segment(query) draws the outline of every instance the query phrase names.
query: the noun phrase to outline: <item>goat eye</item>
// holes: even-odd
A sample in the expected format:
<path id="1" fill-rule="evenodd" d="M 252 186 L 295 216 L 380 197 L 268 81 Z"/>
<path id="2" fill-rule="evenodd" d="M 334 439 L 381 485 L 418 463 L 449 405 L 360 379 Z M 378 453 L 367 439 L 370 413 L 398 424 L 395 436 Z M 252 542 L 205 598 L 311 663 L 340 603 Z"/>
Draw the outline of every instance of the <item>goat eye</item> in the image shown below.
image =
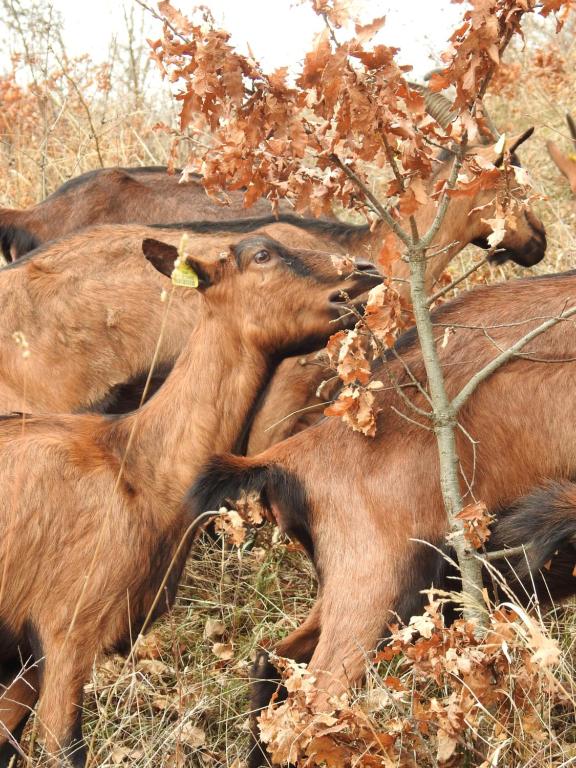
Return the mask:
<path id="1" fill-rule="evenodd" d="M 270 259 L 270 253 L 266 250 L 261 250 L 255 254 L 254 258 L 254 262 L 258 264 L 262 264 L 268 262 Z"/>

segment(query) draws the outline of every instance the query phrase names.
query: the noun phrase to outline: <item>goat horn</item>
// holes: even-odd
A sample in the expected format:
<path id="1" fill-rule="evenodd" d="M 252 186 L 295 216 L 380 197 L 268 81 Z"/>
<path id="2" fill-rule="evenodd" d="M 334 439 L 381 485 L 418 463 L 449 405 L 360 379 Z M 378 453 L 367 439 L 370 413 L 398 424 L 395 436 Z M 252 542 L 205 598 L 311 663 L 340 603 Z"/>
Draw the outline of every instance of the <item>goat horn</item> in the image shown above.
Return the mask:
<path id="1" fill-rule="evenodd" d="M 496 142 L 500 137 L 500 134 L 483 103 L 482 108 L 485 125 L 490 132 L 492 140 Z M 445 126 L 432 110 L 435 106 L 428 110 L 428 100 L 426 100 L 426 109 L 431 116 L 438 120 L 444 129 L 454 118 L 454 113 L 446 112 L 449 116 Z M 444 68 L 440 67 L 431 70 L 424 75 L 424 80 L 427 81 L 435 74 L 444 72 Z M 416 88 L 422 92 L 426 98 L 425 86 L 420 86 L 414 83 L 410 83 L 411 87 Z M 573 135 L 576 143 L 576 124 L 575 131 Z M 438 107 L 443 111 L 445 107 Z M 450 109 L 453 109 L 453 105 L 450 105 Z M 439 96 L 441 94 L 433 94 Z M 441 97 L 447 100 L 446 97 Z"/>
<path id="2" fill-rule="evenodd" d="M 576 146 L 576 124 L 570 113 L 567 113 L 566 116 L 567 123 L 574 143 Z"/>
<path id="3" fill-rule="evenodd" d="M 409 82 L 408 84 L 412 89 L 420 92 L 424 96 L 426 112 L 432 117 L 446 130 L 456 116 L 452 102 L 447 97 L 440 93 L 432 92 L 426 87 L 417 83 Z"/>

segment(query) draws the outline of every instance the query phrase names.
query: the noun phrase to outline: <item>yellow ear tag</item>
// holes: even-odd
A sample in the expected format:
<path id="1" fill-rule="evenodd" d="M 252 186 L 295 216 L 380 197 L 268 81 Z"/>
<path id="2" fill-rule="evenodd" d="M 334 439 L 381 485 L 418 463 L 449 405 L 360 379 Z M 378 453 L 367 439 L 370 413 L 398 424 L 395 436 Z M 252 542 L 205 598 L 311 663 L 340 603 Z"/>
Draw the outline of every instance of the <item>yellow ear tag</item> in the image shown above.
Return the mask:
<path id="1" fill-rule="evenodd" d="M 572 153 L 571 153 L 569 154 L 568 155 L 568 159 L 572 161 L 576 161 L 576 154 Z"/>
<path id="2" fill-rule="evenodd" d="M 199 283 L 199 279 L 197 274 L 191 266 L 186 261 L 178 259 L 171 275 L 171 280 L 173 285 L 188 288 L 198 288 Z"/>

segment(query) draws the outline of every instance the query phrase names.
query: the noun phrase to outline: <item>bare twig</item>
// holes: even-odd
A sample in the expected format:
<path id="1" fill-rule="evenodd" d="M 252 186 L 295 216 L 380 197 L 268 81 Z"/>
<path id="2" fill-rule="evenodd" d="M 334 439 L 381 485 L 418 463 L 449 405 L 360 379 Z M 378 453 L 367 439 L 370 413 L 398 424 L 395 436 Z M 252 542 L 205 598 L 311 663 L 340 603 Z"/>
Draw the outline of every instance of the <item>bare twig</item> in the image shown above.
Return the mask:
<path id="1" fill-rule="evenodd" d="M 483 560 L 492 561 L 524 554 L 532 548 L 532 544 L 525 544 L 510 548 L 504 548 L 504 549 L 487 552 L 478 557 Z"/>
<path id="2" fill-rule="evenodd" d="M 502 352 L 475 374 L 453 399 L 451 405 L 453 410 L 457 413 L 462 407 L 480 384 L 501 366 L 512 358 L 516 356 L 517 352 L 532 340 L 558 323 L 567 319 L 576 314 L 576 306 L 563 311 L 557 316 L 550 318 L 528 333 L 507 349 Z"/>
<path id="3" fill-rule="evenodd" d="M 438 299 L 444 295 L 487 263 L 486 259 L 485 259 L 475 264 L 457 278 L 428 298 L 428 306 L 430 306 Z"/>
<path id="4" fill-rule="evenodd" d="M 406 414 L 402 412 L 394 406 L 390 406 L 390 409 L 394 412 L 400 417 L 417 426 L 428 431 L 432 431 L 432 428 L 426 424 L 421 423 L 410 417 Z M 424 414 L 428 416 L 430 414 Z"/>
<path id="5" fill-rule="evenodd" d="M 101 168 L 105 165 L 101 151 L 98 133 L 94 124 L 90 108 L 75 80 L 71 77 L 65 64 L 59 57 L 53 49 L 51 49 L 53 55 L 57 62 L 61 68 L 63 76 L 72 87 L 86 115 L 89 125 L 91 135 L 94 141 L 96 151 Z"/>
<path id="6" fill-rule="evenodd" d="M 156 19 L 166 25 L 172 32 L 176 36 L 186 44 L 190 41 L 183 35 L 163 16 L 162 16 L 157 12 L 150 6 L 142 0 L 133 0 L 140 6 L 149 13 Z"/>
<path id="7" fill-rule="evenodd" d="M 383 207 L 378 199 L 352 169 L 347 166 L 337 155 L 331 153 L 330 158 L 361 190 L 374 210 L 398 237 L 403 242 L 409 247 L 412 243 L 410 238 L 404 231 L 388 211 Z"/>
<path id="8" fill-rule="evenodd" d="M 455 187 L 459 172 L 462 166 L 463 160 L 466 153 L 467 143 L 467 135 L 465 134 L 456 155 L 450 176 L 444 188 L 440 202 L 433 222 L 428 231 L 421 239 L 420 245 L 424 250 L 428 248 L 436 236 L 445 217 L 450 201 L 449 191 Z"/>

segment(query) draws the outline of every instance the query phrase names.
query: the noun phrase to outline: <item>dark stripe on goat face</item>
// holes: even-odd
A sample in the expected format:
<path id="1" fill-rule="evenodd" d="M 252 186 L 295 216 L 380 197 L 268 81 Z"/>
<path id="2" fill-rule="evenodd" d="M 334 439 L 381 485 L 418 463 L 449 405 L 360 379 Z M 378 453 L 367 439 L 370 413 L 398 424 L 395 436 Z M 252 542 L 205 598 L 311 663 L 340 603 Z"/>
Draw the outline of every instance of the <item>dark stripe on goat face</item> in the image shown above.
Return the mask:
<path id="1" fill-rule="evenodd" d="M 28 419 L 29 418 L 33 418 L 33 414 L 25 412 L 20 412 L 14 411 L 7 414 L 0 414 L 0 422 L 4 421 L 8 421 L 21 420 L 24 418 Z"/>
<path id="2" fill-rule="evenodd" d="M 317 277 L 306 263 L 298 256 L 298 252 L 286 248 L 279 242 L 271 238 L 263 236 L 255 236 L 257 237 L 247 238 L 234 245 L 232 249 L 239 270 L 242 271 L 248 266 L 245 255 L 248 250 L 251 256 L 260 250 L 264 250 L 278 254 L 287 267 L 297 275 L 301 277 L 307 277 L 312 275 L 317 278 Z"/>

